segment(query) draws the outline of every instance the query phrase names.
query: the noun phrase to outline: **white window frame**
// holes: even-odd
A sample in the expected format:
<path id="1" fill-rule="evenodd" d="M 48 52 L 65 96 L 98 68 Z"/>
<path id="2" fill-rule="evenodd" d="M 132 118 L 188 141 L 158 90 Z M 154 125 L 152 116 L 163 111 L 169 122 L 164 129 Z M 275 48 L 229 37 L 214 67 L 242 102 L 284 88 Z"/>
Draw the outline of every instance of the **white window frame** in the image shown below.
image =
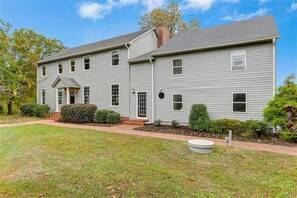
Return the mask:
<path id="1" fill-rule="evenodd" d="M 46 104 L 46 89 L 44 88 L 42 89 L 41 90 L 41 103 L 42 105 Z M 44 103 L 43 100 L 43 90 L 44 92 Z"/>
<path id="2" fill-rule="evenodd" d="M 64 66 L 63 61 L 59 61 L 57 64 L 57 73 L 58 75 L 63 74 L 64 68 Z M 59 64 L 62 63 L 62 71 L 63 72 L 59 73 Z"/>
<path id="3" fill-rule="evenodd" d="M 83 71 L 89 71 L 91 68 L 91 56 L 89 55 L 85 56 L 83 58 Z M 85 69 L 85 58 L 89 58 L 89 69 Z"/>
<path id="4" fill-rule="evenodd" d="M 182 93 L 173 93 L 172 96 L 172 111 L 176 111 L 179 112 L 184 110 L 184 98 Z M 182 109 L 180 110 L 174 110 L 174 103 L 181 103 L 179 102 L 174 102 L 174 97 L 173 96 L 176 95 L 181 95 L 182 97 L 182 103 L 181 101 L 182 105 Z"/>
<path id="5" fill-rule="evenodd" d="M 112 50 L 110 53 L 110 59 L 111 63 L 110 61 L 110 67 L 114 68 L 115 67 L 119 67 L 120 65 L 120 50 L 118 49 L 116 50 Z M 118 65 L 112 65 L 112 59 L 113 61 L 112 57 L 112 53 L 115 52 L 117 52 L 119 57 L 118 58 L 119 60 L 118 63 L 119 61 Z"/>
<path id="6" fill-rule="evenodd" d="M 179 76 L 183 75 L 183 65 L 184 61 L 182 57 L 178 57 L 180 58 L 173 58 L 172 61 L 172 76 Z M 175 66 L 173 64 L 174 60 L 178 60 L 181 59 L 182 61 L 182 65 L 177 67 L 173 67 Z M 173 70 L 175 69 L 173 68 L 180 68 L 181 66 L 182 70 L 182 73 L 180 74 L 174 74 Z"/>
<path id="7" fill-rule="evenodd" d="M 58 94 L 57 98 L 58 102 L 57 100 L 58 106 L 62 106 L 63 104 L 63 89 L 59 88 L 61 89 L 58 89 L 57 94 Z M 61 92 L 62 93 L 61 96 L 61 105 L 59 102 L 59 96 L 60 98 L 59 93 Z"/>
<path id="8" fill-rule="evenodd" d="M 85 104 L 91 104 L 90 101 L 91 103 L 90 98 L 90 86 L 88 85 L 84 86 L 83 87 L 83 92 L 82 97 L 83 95 L 83 99 L 82 103 Z M 88 87 L 89 89 L 89 93 L 88 97 L 89 103 L 85 103 L 85 87 Z"/>
<path id="9" fill-rule="evenodd" d="M 248 97 L 247 92 L 232 92 L 231 94 L 232 106 L 231 107 L 232 113 L 247 113 L 248 111 Z M 241 103 L 245 103 L 246 105 L 246 111 L 244 112 L 234 111 L 233 106 L 234 103 L 238 103 L 237 104 Z M 234 94 L 245 94 L 246 98 L 246 102 L 234 102 L 233 100 Z"/>
<path id="10" fill-rule="evenodd" d="M 70 59 L 70 73 L 74 73 L 76 70 L 76 59 Z M 72 71 L 72 67 L 71 62 L 74 61 L 75 65 L 74 63 L 74 69 L 75 67 L 74 71 Z"/>
<path id="11" fill-rule="evenodd" d="M 247 61 L 246 54 L 246 50 L 241 50 L 237 51 L 232 51 L 231 54 L 231 71 L 236 71 L 234 72 L 239 71 L 245 71 L 246 69 Z M 245 57 L 244 61 L 245 65 L 244 63 L 244 69 L 234 70 L 233 69 L 233 56 L 236 55 L 244 55 L 244 59 Z"/>
<path id="12" fill-rule="evenodd" d="M 41 77 L 45 77 L 46 75 L 46 65 L 44 64 L 42 65 L 41 66 Z M 45 76 L 43 73 L 43 68 L 45 68 Z"/>
<path id="13" fill-rule="evenodd" d="M 148 92 L 146 91 L 137 91 L 136 94 L 136 118 L 139 119 L 147 119 L 148 117 Z M 139 100 L 138 95 L 139 93 L 143 93 L 141 92 L 146 93 L 146 109 L 147 107 L 146 112 L 146 117 L 139 117 L 138 114 L 138 107 L 139 109 L 138 100 Z"/>
<path id="14" fill-rule="evenodd" d="M 114 83 L 110 84 L 110 107 L 120 107 L 120 84 L 118 83 Z M 119 105 L 113 105 L 112 102 L 112 95 L 113 97 L 112 92 L 112 86 L 114 85 L 118 85 L 118 101 Z"/>

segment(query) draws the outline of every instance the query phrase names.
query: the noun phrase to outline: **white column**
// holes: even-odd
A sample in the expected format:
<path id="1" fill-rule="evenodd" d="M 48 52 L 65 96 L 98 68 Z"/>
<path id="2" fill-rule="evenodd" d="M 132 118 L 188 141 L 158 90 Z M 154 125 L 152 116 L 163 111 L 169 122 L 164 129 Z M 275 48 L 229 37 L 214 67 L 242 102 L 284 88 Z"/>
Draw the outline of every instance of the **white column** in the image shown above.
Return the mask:
<path id="1" fill-rule="evenodd" d="M 58 88 L 56 88 L 56 112 L 59 112 L 58 97 Z"/>
<path id="2" fill-rule="evenodd" d="M 67 87 L 67 94 L 66 92 L 67 96 L 67 104 L 70 104 L 70 94 L 69 87 Z"/>

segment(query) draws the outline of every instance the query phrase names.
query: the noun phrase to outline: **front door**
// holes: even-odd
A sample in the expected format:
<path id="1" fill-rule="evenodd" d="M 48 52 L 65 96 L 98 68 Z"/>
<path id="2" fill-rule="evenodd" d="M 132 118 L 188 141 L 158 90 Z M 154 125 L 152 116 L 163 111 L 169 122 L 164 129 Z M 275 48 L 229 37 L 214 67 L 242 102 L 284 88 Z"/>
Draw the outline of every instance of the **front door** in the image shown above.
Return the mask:
<path id="1" fill-rule="evenodd" d="M 146 118 L 147 116 L 147 93 L 145 92 L 138 92 L 138 117 L 142 118 Z"/>
<path id="2" fill-rule="evenodd" d="M 70 91 L 70 104 L 75 104 L 75 91 Z"/>

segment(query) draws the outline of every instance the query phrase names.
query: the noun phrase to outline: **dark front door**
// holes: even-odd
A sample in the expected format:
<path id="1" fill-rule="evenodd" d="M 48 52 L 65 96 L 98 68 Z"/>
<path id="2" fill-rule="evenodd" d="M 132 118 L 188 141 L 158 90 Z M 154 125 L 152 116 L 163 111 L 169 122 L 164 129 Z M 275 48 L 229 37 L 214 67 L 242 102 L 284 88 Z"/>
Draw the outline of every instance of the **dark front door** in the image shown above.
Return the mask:
<path id="1" fill-rule="evenodd" d="M 145 92 L 138 92 L 138 117 L 141 117 L 146 118 L 147 116 L 147 93 Z"/>
<path id="2" fill-rule="evenodd" d="M 70 104 L 75 104 L 75 91 L 70 91 Z"/>

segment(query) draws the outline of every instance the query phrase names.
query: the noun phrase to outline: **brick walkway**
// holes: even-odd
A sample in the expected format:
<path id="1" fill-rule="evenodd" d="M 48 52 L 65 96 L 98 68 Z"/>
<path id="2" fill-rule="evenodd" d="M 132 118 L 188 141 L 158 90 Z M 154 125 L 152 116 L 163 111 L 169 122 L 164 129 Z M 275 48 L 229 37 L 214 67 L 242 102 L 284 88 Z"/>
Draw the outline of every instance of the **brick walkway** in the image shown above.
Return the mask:
<path id="1" fill-rule="evenodd" d="M 134 135 L 138 136 L 164 139 L 184 141 L 195 138 L 200 138 L 198 137 L 186 136 L 182 135 L 168 134 L 149 132 L 133 130 L 135 126 L 127 125 L 119 125 L 112 127 L 106 127 L 92 126 L 73 124 L 67 123 L 63 123 L 55 122 L 51 120 L 42 120 L 40 121 L 35 121 L 23 123 L 15 124 L 1 124 L 0 127 L 18 126 L 27 125 L 38 124 L 42 124 L 62 127 L 73 128 L 88 129 L 106 132 Z M 297 156 L 297 146 L 292 147 L 286 146 L 273 145 L 256 143 L 245 142 L 237 141 L 233 141 L 233 146 L 237 148 L 247 149 L 252 150 L 272 152 L 277 153 Z M 220 139 L 206 138 L 202 139 L 207 139 L 213 141 L 218 145 L 226 145 L 225 141 Z"/>

